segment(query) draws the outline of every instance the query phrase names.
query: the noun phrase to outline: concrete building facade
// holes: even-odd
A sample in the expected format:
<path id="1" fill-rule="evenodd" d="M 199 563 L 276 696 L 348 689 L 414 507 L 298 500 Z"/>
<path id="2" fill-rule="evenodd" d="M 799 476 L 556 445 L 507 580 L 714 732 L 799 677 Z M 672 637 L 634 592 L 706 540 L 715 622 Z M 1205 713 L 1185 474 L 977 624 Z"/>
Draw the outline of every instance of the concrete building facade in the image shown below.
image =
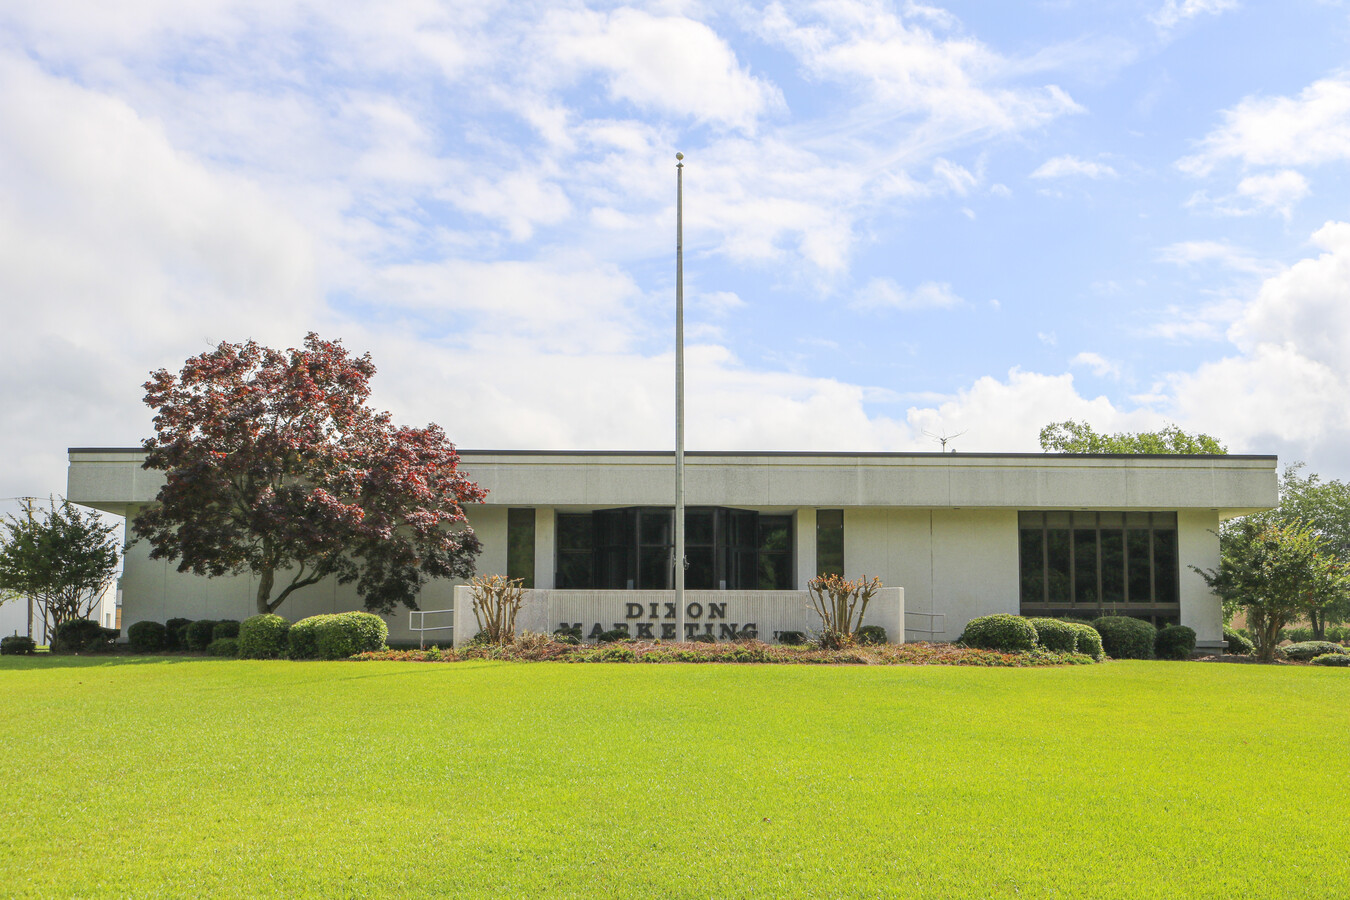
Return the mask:
<path id="1" fill-rule="evenodd" d="M 688 588 L 734 596 L 750 592 L 762 610 L 767 590 L 782 596 L 784 605 L 800 604 L 808 580 L 822 572 L 875 576 L 904 594 L 886 601 L 892 638 L 954 640 L 972 617 L 998 612 L 1085 617 L 1118 613 L 1194 627 L 1202 648 L 1222 642 L 1221 604 L 1193 569 L 1218 566 L 1218 525 L 1227 518 L 1273 507 L 1278 500 L 1275 456 L 696 452 L 686 454 Z M 463 467 L 488 493 L 486 503 L 465 510 L 484 547 L 477 571 L 523 577 L 541 601 L 578 603 L 579 591 L 594 597 L 596 622 L 608 626 L 630 593 L 670 589 L 674 460 L 670 452 L 460 451 Z M 150 560 L 142 544 L 128 552 L 122 582 L 123 624 L 174 617 L 243 619 L 254 612 L 255 579 L 245 576 L 209 579 L 177 573 L 172 564 Z M 163 476 L 141 468 L 140 449 L 71 449 L 67 496 L 74 502 L 126 517 L 154 500 Z M 289 619 L 362 607 L 353 587 L 323 583 L 294 594 L 279 612 Z M 429 585 L 418 602 L 425 611 L 454 609 L 454 584 Z M 389 616 L 391 640 L 417 640 L 408 613 Z M 458 616 L 457 641 L 465 639 L 463 601 Z M 545 611 L 539 625 L 556 627 Z"/>

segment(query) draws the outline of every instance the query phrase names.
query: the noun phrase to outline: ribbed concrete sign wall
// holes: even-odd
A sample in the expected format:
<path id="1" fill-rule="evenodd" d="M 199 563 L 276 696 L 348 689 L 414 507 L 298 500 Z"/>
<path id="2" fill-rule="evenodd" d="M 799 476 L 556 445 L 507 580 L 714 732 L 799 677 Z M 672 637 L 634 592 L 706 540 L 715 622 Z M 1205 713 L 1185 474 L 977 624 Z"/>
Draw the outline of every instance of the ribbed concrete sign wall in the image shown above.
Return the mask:
<path id="1" fill-rule="evenodd" d="M 782 631 L 819 632 L 820 622 L 805 591 L 686 591 L 685 636 L 678 637 L 678 613 L 671 590 L 533 590 L 525 592 L 525 600 L 517 620 L 517 630 L 551 633 L 563 626 L 580 627 L 584 638 L 591 641 L 601 632 L 620 629 L 639 639 L 687 640 L 696 635 L 708 635 L 725 642 L 742 633 L 772 643 Z M 891 641 L 903 642 L 904 590 L 898 587 L 881 588 L 868 605 L 864 624 L 884 626 Z M 454 642 L 457 647 L 472 639 L 479 629 L 473 611 L 472 591 L 468 586 L 456 586 L 454 597 Z"/>

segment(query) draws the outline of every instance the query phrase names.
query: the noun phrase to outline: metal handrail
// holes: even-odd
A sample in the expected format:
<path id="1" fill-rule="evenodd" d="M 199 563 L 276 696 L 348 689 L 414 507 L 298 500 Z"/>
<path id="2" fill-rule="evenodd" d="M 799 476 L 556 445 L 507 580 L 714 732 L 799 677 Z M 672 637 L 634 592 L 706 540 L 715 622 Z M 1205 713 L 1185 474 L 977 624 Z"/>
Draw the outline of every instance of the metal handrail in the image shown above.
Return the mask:
<path id="1" fill-rule="evenodd" d="M 450 625 L 434 626 L 425 626 L 425 616 L 439 614 L 453 614 L 454 610 L 452 608 L 441 610 L 410 610 L 409 625 L 409 630 L 419 633 L 419 649 L 425 649 L 424 636 L 426 631 L 454 630 L 453 618 Z M 420 616 L 419 625 L 413 625 L 413 616 Z"/>
<path id="2" fill-rule="evenodd" d="M 929 619 L 929 628 L 911 628 L 906 623 L 905 631 L 932 636 L 946 631 L 945 622 L 946 614 L 921 613 L 906 611 L 905 616 L 921 616 Z M 942 628 L 937 628 L 933 627 L 939 618 L 941 621 Z"/>

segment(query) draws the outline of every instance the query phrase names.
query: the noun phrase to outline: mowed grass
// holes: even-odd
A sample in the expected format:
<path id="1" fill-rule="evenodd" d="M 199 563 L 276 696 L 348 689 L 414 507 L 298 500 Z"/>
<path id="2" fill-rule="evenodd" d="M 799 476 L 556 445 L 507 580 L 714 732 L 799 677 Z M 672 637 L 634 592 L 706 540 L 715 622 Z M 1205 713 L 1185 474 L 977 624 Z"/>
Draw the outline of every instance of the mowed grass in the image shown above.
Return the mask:
<path id="1" fill-rule="evenodd" d="M 6 779 L 0 795 L 0 893 L 22 896 L 605 897 L 1317 897 L 1339 894 L 1350 877 L 1350 822 L 1339 809 L 1350 769 L 1350 671 L 1304 667 L 1124 662 L 1056 669 L 458 663 L 453 664 L 248 662 L 204 659 L 7 657 L 0 661 L 0 738 Z"/>

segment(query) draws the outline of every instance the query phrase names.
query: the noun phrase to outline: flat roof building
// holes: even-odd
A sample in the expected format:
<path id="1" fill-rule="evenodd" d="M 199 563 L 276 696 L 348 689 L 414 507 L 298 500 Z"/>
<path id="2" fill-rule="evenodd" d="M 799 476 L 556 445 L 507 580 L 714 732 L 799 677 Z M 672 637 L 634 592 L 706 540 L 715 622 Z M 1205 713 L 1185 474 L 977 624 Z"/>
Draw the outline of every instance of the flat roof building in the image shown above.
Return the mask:
<path id="1" fill-rule="evenodd" d="M 742 626 L 752 618 L 763 640 L 799 622 L 806 582 L 817 574 L 874 575 L 904 594 L 880 609 L 892 638 L 954 640 L 972 617 L 998 612 L 1092 618 L 1114 612 L 1194 627 L 1201 647 L 1217 648 L 1222 642 L 1222 605 L 1191 567 L 1218 567 L 1218 528 L 1223 519 L 1274 507 L 1278 501 L 1276 456 L 775 452 L 687 452 L 686 457 L 687 587 L 702 614 L 714 592 L 724 616 Z M 537 603 L 528 627 L 550 630 L 578 618 L 632 626 L 634 634 L 675 636 L 660 601 L 672 587 L 674 454 L 667 451 L 459 451 L 464 472 L 489 492 L 485 503 L 465 510 L 484 547 L 477 571 L 524 578 Z M 243 619 L 255 612 L 255 579 L 246 576 L 209 579 L 178 573 L 172 563 L 151 560 L 143 543 L 128 551 L 122 584 L 123 623 L 173 618 Z M 126 517 L 155 499 L 163 474 L 142 469 L 141 449 L 71 448 L 67 497 L 74 502 Z M 311 614 L 363 608 L 354 588 L 328 582 L 295 593 L 278 612 L 292 621 Z M 454 607 L 454 585 L 432 583 L 418 599 L 424 611 Z M 418 639 L 406 612 L 389 617 L 391 639 Z M 455 641 L 472 637 L 460 601 Z M 700 618 L 695 627 L 726 635 L 726 629 Z"/>

